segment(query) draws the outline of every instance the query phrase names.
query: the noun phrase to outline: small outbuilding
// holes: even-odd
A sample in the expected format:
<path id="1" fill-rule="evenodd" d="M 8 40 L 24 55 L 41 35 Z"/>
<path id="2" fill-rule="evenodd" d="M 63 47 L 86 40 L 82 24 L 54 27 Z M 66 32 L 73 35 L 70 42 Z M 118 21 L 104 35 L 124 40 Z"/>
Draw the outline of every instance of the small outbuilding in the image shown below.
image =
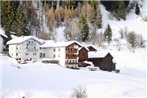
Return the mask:
<path id="1" fill-rule="evenodd" d="M 109 71 L 114 71 L 115 69 L 115 63 L 113 61 L 113 56 L 108 52 L 88 52 L 88 61 L 94 62 L 93 63 L 95 67 L 98 67 L 102 70 Z"/>
<path id="2" fill-rule="evenodd" d="M 79 48 L 78 57 L 79 57 L 78 61 L 81 62 L 89 60 L 88 59 L 88 48 L 84 47 L 80 47 L 82 48 Z"/>

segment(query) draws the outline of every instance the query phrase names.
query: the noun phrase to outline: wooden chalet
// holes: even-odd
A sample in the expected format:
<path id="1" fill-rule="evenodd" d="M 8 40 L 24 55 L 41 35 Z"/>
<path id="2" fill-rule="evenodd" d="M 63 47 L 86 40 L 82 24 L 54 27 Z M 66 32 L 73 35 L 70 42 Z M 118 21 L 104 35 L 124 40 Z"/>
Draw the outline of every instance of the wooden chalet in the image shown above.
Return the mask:
<path id="1" fill-rule="evenodd" d="M 81 47 L 79 50 L 79 55 L 78 53 L 79 60 L 77 61 L 82 62 L 88 60 L 88 49 L 84 48 L 86 47 Z"/>
<path id="2" fill-rule="evenodd" d="M 114 71 L 115 69 L 115 63 L 113 63 L 113 56 L 109 53 L 103 53 L 93 52 L 89 52 L 88 55 L 88 61 L 94 62 L 93 63 L 95 67 L 99 67 L 101 70 L 108 71 Z"/>

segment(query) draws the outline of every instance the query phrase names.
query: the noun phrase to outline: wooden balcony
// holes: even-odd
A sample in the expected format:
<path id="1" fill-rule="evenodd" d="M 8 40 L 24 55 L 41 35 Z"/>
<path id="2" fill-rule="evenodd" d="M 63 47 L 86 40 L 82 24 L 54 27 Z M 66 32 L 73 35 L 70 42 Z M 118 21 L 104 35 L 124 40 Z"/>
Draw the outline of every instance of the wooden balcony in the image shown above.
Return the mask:
<path id="1" fill-rule="evenodd" d="M 78 55 L 76 54 L 66 54 L 66 59 L 77 59 L 78 57 Z"/>

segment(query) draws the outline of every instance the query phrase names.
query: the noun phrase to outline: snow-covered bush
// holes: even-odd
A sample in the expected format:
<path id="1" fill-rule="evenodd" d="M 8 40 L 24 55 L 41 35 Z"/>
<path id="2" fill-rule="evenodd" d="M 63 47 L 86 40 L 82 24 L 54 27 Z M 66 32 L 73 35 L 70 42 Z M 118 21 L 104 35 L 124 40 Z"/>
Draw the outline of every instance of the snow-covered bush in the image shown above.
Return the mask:
<path id="1" fill-rule="evenodd" d="M 87 98 L 87 95 L 86 88 L 80 86 L 78 87 L 73 89 L 73 93 L 71 94 L 71 98 Z"/>

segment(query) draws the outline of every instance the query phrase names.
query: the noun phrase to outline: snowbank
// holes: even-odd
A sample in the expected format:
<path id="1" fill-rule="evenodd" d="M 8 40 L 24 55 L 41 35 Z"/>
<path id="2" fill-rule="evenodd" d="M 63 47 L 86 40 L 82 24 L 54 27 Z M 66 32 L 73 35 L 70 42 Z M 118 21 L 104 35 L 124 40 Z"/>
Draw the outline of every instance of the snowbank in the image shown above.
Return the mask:
<path id="1" fill-rule="evenodd" d="M 73 88 L 77 88 L 80 85 L 86 88 L 87 92 L 88 98 L 95 97 L 103 97 L 107 96 L 112 97 L 141 97 L 145 96 L 146 92 L 146 71 L 136 69 L 132 69 L 128 68 L 121 69 L 121 73 L 117 74 L 113 72 L 98 71 L 78 70 L 63 68 L 55 64 L 43 64 L 39 62 L 24 64 L 17 64 L 15 60 L 6 56 L 1 56 L 1 59 L 2 63 L 0 67 L 2 71 L 2 96 L 5 98 L 10 97 L 21 98 L 24 96 L 28 98 L 29 97 L 37 98 L 48 97 L 46 98 L 60 97 L 69 98 Z"/>

